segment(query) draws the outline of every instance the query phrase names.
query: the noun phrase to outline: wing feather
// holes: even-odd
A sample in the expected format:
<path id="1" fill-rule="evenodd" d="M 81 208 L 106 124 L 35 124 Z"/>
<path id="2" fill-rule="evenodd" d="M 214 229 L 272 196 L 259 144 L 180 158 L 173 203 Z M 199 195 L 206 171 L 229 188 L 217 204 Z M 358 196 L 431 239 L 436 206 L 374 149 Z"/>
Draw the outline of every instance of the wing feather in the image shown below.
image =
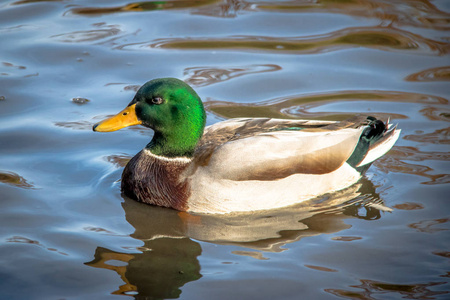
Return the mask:
<path id="1" fill-rule="evenodd" d="M 206 127 L 202 138 L 198 145 L 194 155 L 195 159 L 195 165 L 198 165 L 202 166 L 207 165 L 211 156 L 216 150 L 218 148 L 228 142 L 254 136 L 263 133 L 289 129 L 297 129 L 302 128 L 314 130 L 320 129 L 324 127 L 336 124 L 336 121 L 297 120 L 262 118 L 235 118 Z"/>
<path id="2" fill-rule="evenodd" d="M 342 166 L 352 153 L 361 135 L 362 129 L 355 129 L 347 128 L 336 131 L 323 131 L 315 132 L 293 131 L 278 131 L 262 133 L 249 137 L 229 141 L 217 147 L 203 166 L 209 169 L 211 175 L 232 180 L 274 180 L 284 178 L 291 175 L 300 173 L 309 174 L 323 174 L 331 172 Z"/>

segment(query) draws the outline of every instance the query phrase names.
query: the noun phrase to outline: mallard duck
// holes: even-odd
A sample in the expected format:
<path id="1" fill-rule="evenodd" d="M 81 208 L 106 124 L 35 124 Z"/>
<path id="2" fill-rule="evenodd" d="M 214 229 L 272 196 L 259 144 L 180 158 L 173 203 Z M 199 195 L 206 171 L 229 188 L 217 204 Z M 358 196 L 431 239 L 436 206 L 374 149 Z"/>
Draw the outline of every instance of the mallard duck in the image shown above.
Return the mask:
<path id="1" fill-rule="evenodd" d="M 92 130 L 100 132 L 114 131 L 125 127 L 139 124 L 153 129 L 154 135 L 149 144 L 128 162 L 122 174 L 121 189 L 126 196 L 145 203 L 196 213 L 231 213 L 273 209 L 291 205 L 348 187 L 357 182 L 371 163 L 389 151 L 399 137 L 400 130 L 390 124 L 374 118 L 358 116 L 344 121 L 293 120 L 266 118 L 241 118 L 231 119 L 205 127 L 206 114 L 201 99 L 189 85 L 175 78 L 163 78 L 149 81 L 141 87 L 127 107 L 116 115 L 94 125 Z"/>

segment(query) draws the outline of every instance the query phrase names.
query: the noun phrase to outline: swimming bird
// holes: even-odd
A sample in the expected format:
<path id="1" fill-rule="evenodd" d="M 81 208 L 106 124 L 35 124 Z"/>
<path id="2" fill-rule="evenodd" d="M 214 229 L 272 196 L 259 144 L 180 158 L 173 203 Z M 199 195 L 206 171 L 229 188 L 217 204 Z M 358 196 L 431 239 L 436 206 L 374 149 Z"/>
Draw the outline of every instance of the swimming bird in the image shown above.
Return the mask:
<path id="1" fill-rule="evenodd" d="M 122 174 L 121 187 L 123 193 L 129 197 L 142 202 L 188 212 L 218 214 L 274 209 L 291 205 L 349 187 L 360 179 L 371 163 L 389 151 L 399 137 L 400 130 L 391 124 L 372 117 L 359 116 L 343 121 L 298 120 L 265 118 L 237 118 L 224 121 L 205 127 L 206 114 L 201 99 L 188 84 L 176 78 L 162 78 L 149 81 L 141 87 L 127 107 L 116 115 L 94 125 L 92 130 L 100 132 L 114 131 L 131 125 L 142 125 L 150 128 L 155 132 L 149 144 L 128 162 Z"/>

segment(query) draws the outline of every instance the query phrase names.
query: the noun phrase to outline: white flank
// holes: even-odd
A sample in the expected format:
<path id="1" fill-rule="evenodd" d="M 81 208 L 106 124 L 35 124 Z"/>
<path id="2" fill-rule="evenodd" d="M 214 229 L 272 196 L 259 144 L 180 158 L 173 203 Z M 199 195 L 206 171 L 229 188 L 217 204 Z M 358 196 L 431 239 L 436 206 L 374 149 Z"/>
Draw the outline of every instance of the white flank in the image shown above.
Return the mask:
<path id="1" fill-rule="evenodd" d="M 221 178 L 232 179 L 256 169 L 283 161 L 287 164 L 299 160 L 318 159 L 315 155 L 321 151 L 328 150 L 328 154 L 329 159 L 333 159 L 335 153 L 340 158 L 342 163 L 346 161 L 353 151 L 363 128 L 358 129 L 345 129 L 334 132 L 308 132 L 304 131 L 292 132 L 278 132 L 264 133 L 254 136 L 226 143 L 215 151 L 210 160 L 208 166 L 208 171 L 214 174 L 220 174 Z"/>
<path id="2" fill-rule="evenodd" d="M 391 149 L 399 137 L 401 130 L 399 129 L 394 129 L 394 133 L 388 138 L 378 144 L 374 148 L 369 151 L 363 160 L 363 161 L 358 164 L 357 167 L 363 166 L 367 164 L 371 163 L 385 154 Z"/>
<path id="3" fill-rule="evenodd" d="M 210 159 L 207 166 L 198 166 L 194 174 L 187 176 L 191 186 L 191 195 L 188 205 L 188 210 L 193 212 L 217 214 L 273 209 L 292 205 L 318 196 L 323 194 L 340 190 L 350 186 L 359 180 L 361 174 L 345 162 L 353 151 L 356 144 L 359 140 L 363 128 L 353 129 L 349 128 L 330 132 L 325 131 L 313 132 L 300 131 L 296 132 L 276 132 L 264 133 L 251 137 L 229 142 L 217 149 Z M 283 162 L 288 166 L 292 163 L 297 163 L 296 159 L 302 159 L 315 161 L 319 164 L 322 159 L 338 160 L 338 164 L 343 163 L 339 168 L 326 174 L 297 173 L 289 176 L 265 180 L 256 179 L 252 180 L 245 179 L 245 174 L 257 173 L 266 166 L 269 171 L 274 164 L 284 167 Z M 315 156 L 322 151 L 326 154 L 319 157 Z"/>
<path id="4" fill-rule="evenodd" d="M 292 205 L 318 196 L 323 194 L 340 190 L 350 186 L 359 180 L 361 174 L 345 162 L 340 168 L 334 171 L 323 175 L 305 174 L 295 174 L 282 179 L 271 181 L 250 180 L 246 181 L 236 181 L 217 178 L 204 167 L 199 167 L 195 175 L 191 179 L 191 196 L 188 210 L 192 212 L 216 214 L 222 214 L 234 212 L 239 212 L 274 209 Z"/>

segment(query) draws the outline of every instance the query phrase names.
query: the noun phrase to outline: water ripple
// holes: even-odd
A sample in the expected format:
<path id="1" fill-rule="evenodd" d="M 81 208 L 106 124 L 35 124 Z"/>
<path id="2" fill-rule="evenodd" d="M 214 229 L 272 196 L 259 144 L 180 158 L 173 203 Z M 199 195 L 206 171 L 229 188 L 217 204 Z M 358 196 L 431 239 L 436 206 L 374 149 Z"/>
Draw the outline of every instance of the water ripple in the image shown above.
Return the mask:
<path id="1" fill-rule="evenodd" d="M 450 183 L 450 174 L 430 174 L 435 170 L 427 165 L 414 164 L 405 162 L 394 156 L 390 154 L 388 156 L 384 156 L 379 159 L 374 163 L 377 168 L 383 172 L 387 173 L 394 172 L 415 175 L 427 178 L 430 181 L 421 182 L 422 184 L 429 185 L 433 185 L 446 184 Z"/>
<path id="2" fill-rule="evenodd" d="M 406 81 L 421 82 L 443 81 L 450 81 L 450 66 L 443 66 L 445 67 L 440 67 L 428 69 L 415 73 L 410 75 L 405 78 Z"/>
<path id="3" fill-rule="evenodd" d="M 437 226 L 448 223 L 450 220 L 449 218 L 440 218 L 442 219 L 424 220 L 420 221 L 420 222 L 409 224 L 408 227 L 415 229 L 420 232 L 427 233 L 434 233 L 440 231 L 446 231 L 450 229 L 439 227 L 437 227 Z"/>
<path id="4" fill-rule="evenodd" d="M 406 159 L 412 161 L 420 161 L 431 160 L 446 161 L 450 160 L 450 153 L 446 152 L 439 152 L 435 151 L 431 152 L 420 151 L 417 147 L 402 146 L 397 146 L 390 151 L 390 155 L 395 157 L 399 159 Z"/>
<path id="5" fill-rule="evenodd" d="M 54 125 L 58 127 L 67 128 L 75 130 L 85 130 L 89 131 L 92 130 L 92 126 L 96 123 L 92 122 L 83 120 L 84 121 L 80 121 L 64 122 L 66 121 L 60 122 L 54 122 Z"/>
<path id="6" fill-rule="evenodd" d="M 450 127 L 446 128 L 444 128 L 433 131 L 435 132 L 427 133 L 412 134 L 406 135 L 402 138 L 410 141 L 413 141 L 421 143 L 440 144 L 444 145 L 445 144 L 450 144 Z"/>
<path id="7" fill-rule="evenodd" d="M 311 114 L 310 109 L 329 103 L 334 103 L 342 101 L 361 101 L 390 102 L 432 104 L 448 104 L 448 100 L 444 98 L 436 96 L 415 93 L 411 93 L 392 91 L 368 91 L 359 90 L 355 91 L 344 91 L 307 95 L 296 95 L 264 101 L 250 104 L 219 101 L 209 101 L 205 103 L 205 107 L 210 111 L 220 116 L 228 118 L 239 117 L 262 117 L 285 118 L 305 118 L 309 119 L 318 118 L 325 118 L 332 119 L 335 117 L 339 120 L 352 115 L 348 113 L 337 112 L 335 116 L 331 116 L 330 113 L 315 112 Z M 407 118 L 403 114 L 389 113 L 390 118 Z M 381 114 L 374 114 L 379 116 Z"/>
<path id="8" fill-rule="evenodd" d="M 71 13 L 81 15 L 92 15 L 107 14 L 125 12 L 135 12 L 152 11 L 161 10 L 182 9 L 191 8 L 208 5 L 218 2 L 218 0 L 184 0 L 180 1 L 151 1 L 135 2 L 127 4 L 122 6 L 108 7 L 81 7 L 69 9 Z"/>
<path id="9" fill-rule="evenodd" d="M 95 41 L 118 35 L 122 31 L 113 25 L 110 25 L 109 28 L 103 29 L 86 30 L 82 31 L 77 31 L 68 33 L 58 34 L 50 37 L 61 42 L 71 43 L 88 42 Z"/>
<path id="10" fill-rule="evenodd" d="M 444 30 L 450 28 L 450 21 L 449 14 L 438 9 L 428 0 L 416 1 L 401 1 L 401 5 L 396 1 L 389 2 L 376 0 L 355 0 L 337 1 L 333 0 L 311 1 L 298 0 L 284 1 L 264 1 L 260 2 L 239 0 L 183 0 L 181 1 L 150 1 L 134 2 L 119 6 L 101 7 L 82 7 L 70 8 L 69 13 L 87 16 L 131 12 L 142 12 L 166 10 L 189 10 L 191 13 L 222 18 L 235 17 L 239 14 L 265 12 L 290 13 L 332 13 L 353 16 L 379 19 L 385 24 L 437 29 Z M 36 1 L 31 0 L 17 1 L 16 4 Z"/>
<path id="11" fill-rule="evenodd" d="M 361 279 L 361 284 L 350 286 L 351 289 L 346 290 L 344 289 L 325 289 L 325 291 L 333 295 L 349 299 L 371 299 L 390 298 L 389 295 L 395 298 L 395 294 L 401 295 L 402 298 L 415 299 L 435 299 L 435 296 L 447 294 L 450 292 L 446 291 L 434 291 L 435 287 L 441 285 L 445 285 L 447 282 L 434 282 L 414 284 L 402 284 L 383 282 L 371 280 Z"/>
<path id="12" fill-rule="evenodd" d="M 115 165 L 116 167 L 121 168 L 125 167 L 132 157 L 133 156 L 125 155 L 110 155 L 106 157 L 106 159 L 107 161 Z"/>
<path id="13" fill-rule="evenodd" d="M 22 244 L 35 245 L 45 249 L 49 251 L 55 252 L 59 254 L 67 256 L 69 254 L 60 251 L 54 248 L 49 248 L 40 243 L 39 241 L 30 239 L 30 238 L 19 236 L 14 236 L 12 237 L 7 239 L 6 242 L 11 243 L 18 243 Z"/>
<path id="14" fill-rule="evenodd" d="M 263 64 L 259 65 L 252 65 L 240 67 L 219 68 L 207 67 L 198 67 L 186 68 L 184 71 L 184 75 L 189 77 L 184 81 L 191 85 L 200 87 L 201 86 L 205 86 L 220 82 L 223 82 L 241 76 L 259 73 L 270 72 L 278 71 L 282 69 L 280 66 L 273 64 Z"/>
<path id="15" fill-rule="evenodd" d="M 356 0 L 337 1 L 333 0 L 309 1 L 298 1 L 293 0 L 289 1 L 280 1 L 248 2 L 248 7 L 252 10 L 284 12 L 321 13 L 335 13 L 349 15 L 359 17 L 366 17 L 379 19 L 389 24 L 439 29 L 448 29 L 450 26 L 450 21 L 449 14 L 438 9 L 431 2 L 426 0 L 416 1 L 402 1 Z"/>
<path id="16" fill-rule="evenodd" d="M 141 43 L 127 44 L 117 47 L 117 49 L 141 48 L 145 47 L 165 49 L 194 50 L 227 50 L 260 51 L 277 53 L 296 54 L 312 54 L 328 52 L 351 48 L 357 48 L 362 47 L 376 49 L 384 51 L 391 51 L 398 52 L 412 51 L 417 54 L 432 55 L 443 55 L 448 53 L 450 48 L 450 44 L 425 38 L 419 35 L 406 31 L 389 27 L 353 27 L 324 34 L 304 37 L 280 37 L 258 36 L 233 36 L 222 38 L 201 37 L 199 38 L 172 38 L 158 39 L 148 43 Z"/>

